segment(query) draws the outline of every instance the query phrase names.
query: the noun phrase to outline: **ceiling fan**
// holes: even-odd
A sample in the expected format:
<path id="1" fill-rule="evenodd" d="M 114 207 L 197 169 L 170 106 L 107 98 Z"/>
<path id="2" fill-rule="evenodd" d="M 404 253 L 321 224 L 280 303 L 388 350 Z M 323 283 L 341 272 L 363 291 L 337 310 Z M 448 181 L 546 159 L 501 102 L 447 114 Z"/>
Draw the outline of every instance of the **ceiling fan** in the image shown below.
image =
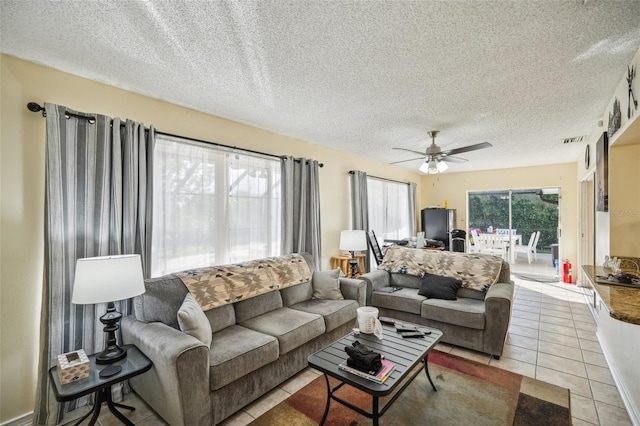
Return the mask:
<path id="1" fill-rule="evenodd" d="M 432 140 L 431 144 L 426 149 L 425 153 L 409 149 L 395 147 L 391 149 L 406 151 L 420 155 L 420 157 L 406 160 L 397 161 L 389 164 L 394 164 L 421 159 L 425 160 L 419 168 L 420 172 L 432 174 L 444 172 L 448 169 L 448 165 L 444 162 L 466 162 L 467 160 L 453 155 L 491 147 L 491 143 L 485 142 L 444 151 L 435 143 L 435 139 L 439 132 L 438 130 L 432 130 L 427 133 Z"/>

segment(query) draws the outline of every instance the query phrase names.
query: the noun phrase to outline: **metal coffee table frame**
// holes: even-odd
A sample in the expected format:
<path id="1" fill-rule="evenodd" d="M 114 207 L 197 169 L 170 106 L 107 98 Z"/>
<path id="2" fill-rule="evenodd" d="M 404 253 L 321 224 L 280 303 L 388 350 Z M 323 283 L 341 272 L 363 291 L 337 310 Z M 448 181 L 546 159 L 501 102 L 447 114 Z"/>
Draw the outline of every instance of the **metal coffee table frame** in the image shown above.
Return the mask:
<path id="1" fill-rule="evenodd" d="M 375 336 L 363 334 L 355 335 L 351 333 L 308 357 L 308 362 L 311 367 L 323 372 L 327 387 L 327 401 L 325 409 L 320 425 L 324 424 L 328 415 L 331 399 L 351 409 L 372 420 L 374 426 L 378 426 L 380 418 L 403 392 L 421 372 L 423 368 L 414 369 L 418 363 L 424 362 L 424 370 L 434 391 L 437 390 L 430 376 L 428 368 L 428 353 L 440 340 L 442 336 L 442 331 L 412 323 L 421 331 L 432 331 L 423 338 L 402 338 L 391 325 L 383 325 L 383 339 L 379 340 Z M 355 340 L 382 354 L 395 365 L 395 369 L 385 383 L 380 384 L 339 369 L 337 365 L 348 357 L 343 347 L 350 346 Z M 354 387 L 372 396 L 372 411 L 369 412 L 335 395 L 335 392 L 346 384 Z M 383 407 L 379 408 L 379 398 L 389 395 L 397 390 L 395 394 Z M 329 376 L 339 380 L 339 384 L 332 388 L 329 381 Z M 402 324 L 410 324 L 403 321 Z"/>

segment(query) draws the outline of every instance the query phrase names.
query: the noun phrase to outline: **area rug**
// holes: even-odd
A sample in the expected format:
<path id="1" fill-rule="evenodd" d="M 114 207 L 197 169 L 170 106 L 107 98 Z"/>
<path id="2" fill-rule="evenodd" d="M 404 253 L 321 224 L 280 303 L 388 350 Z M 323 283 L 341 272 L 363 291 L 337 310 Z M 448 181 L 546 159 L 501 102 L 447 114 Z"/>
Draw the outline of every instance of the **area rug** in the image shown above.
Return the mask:
<path id="1" fill-rule="evenodd" d="M 380 425 L 408 426 L 419 425 L 518 425 L 571 425 L 569 390 L 531 378 L 466 359 L 434 350 L 429 354 L 429 368 L 431 376 L 438 391 L 434 393 L 425 374 L 420 374 L 380 419 Z M 251 426 L 283 425 L 292 426 L 317 425 L 322 418 L 327 396 L 325 377 L 320 376 L 296 393 L 252 422 Z M 325 425 L 338 426 L 356 426 L 371 425 L 371 420 L 333 401 Z M 368 411 L 371 411 L 371 396 L 350 386 L 344 386 L 335 394 Z M 381 408 L 391 396 L 379 400 Z M 338 382 L 332 379 L 331 386 L 335 386 Z"/>

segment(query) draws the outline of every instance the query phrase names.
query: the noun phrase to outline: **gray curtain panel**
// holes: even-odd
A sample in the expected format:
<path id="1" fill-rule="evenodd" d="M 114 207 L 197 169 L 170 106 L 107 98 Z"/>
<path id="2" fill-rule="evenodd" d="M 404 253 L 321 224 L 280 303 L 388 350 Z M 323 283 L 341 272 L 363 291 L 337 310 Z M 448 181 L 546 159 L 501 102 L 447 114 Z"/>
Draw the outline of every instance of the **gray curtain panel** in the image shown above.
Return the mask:
<path id="1" fill-rule="evenodd" d="M 319 180 L 319 166 L 317 161 L 301 158 L 295 159 L 289 156 L 285 156 L 281 158 L 282 171 L 281 175 L 282 183 L 282 212 L 283 218 L 282 227 L 283 231 L 282 254 L 307 252 L 311 254 L 317 269 L 321 271 L 321 239 Z"/>
<path id="2" fill-rule="evenodd" d="M 408 187 L 409 195 L 408 193 L 409 211 L 409 222 L 411 227 L 410 232 L 410 236 L 415 236 L 417 232 L 416 208 L 416 192 L 417 184 L 413 182 L 409 182 Z"/>
<path id="3" fill-rule="evenodd" d="M 363 230 L 367 232 L 369 231 L 368 215 L 368 202 L 367 179 L 367 175 L 365 171 L 350 171 L 350 193 L 352 230 Z M 370 250 L 366 250 L 365 267 L 367 271 L 371 271 L 371 261 Z"/>
<path id="4" fill-rule="evenodd" d="M 48 374 L 49 368 L 55 365 L 56 355 L 83 348 L 88 355 L 100 351 L 104 346 L 103 326 L 98 319 L 106 310 L 106 304 L 94 305 L 73 305 L 71 300 L 76 260 L 83 257 L 136 253 L 141 255 L 145 276 L 149 276 L 150 264 L 152 159 L 154 140 L 154 128 L 145 129 L 143 124 L 97 115 L 94 123 L 67 115 L 68 108 L 47 103 L 45 107 L 47 132 L 46 151 L 45 238 L 45 263 L 40 341 L 40 358 L 34 422 L 38 424 L 55 424 L 61 421 L 64 413 L 86 404 L 88 396 L 69 403 L 64 407 L 55 400 Z M 124 315 L 132 313 L 131 300 L 116 302 L 116 309 Z"/>

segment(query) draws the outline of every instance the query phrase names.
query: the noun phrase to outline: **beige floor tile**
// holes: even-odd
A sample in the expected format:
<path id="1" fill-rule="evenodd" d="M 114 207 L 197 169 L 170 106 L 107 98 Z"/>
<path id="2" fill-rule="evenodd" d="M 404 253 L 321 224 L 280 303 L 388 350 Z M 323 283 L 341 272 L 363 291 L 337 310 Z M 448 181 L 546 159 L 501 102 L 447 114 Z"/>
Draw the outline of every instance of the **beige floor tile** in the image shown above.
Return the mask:
<path id="1" fill-rule="evenodd" d="M 560 306 L 568 308 L 570 307 L 568 302 L 560 297 L 551 295 L 543 295 L 543 297 L 541 301 L 543 307 L 558 306 Z"/>
<path id="2" fill-rule="evenodd" d="M 518 305 L 514 304 L 512 312 L 513 311 L 527 312 L 539 314 L 541 309 L 538 307 L 526 305 Z"/>
<path id="3" fill-rule="evenodd" d="M 584 314 L 573 312 L 573 317 L 574 321 L 579 321 L 581 322 L 590 324 L 595 325 L 595 322 L 592 315 L 590 314 Z"/>
<path id="4" fill-rule="evenodd" d="M 535 378 L 536 366 L 532 364 L 514 359 L 508 358 L 503 356 L 498 360 L 491 358 L 489 365 L 529 377 Z"/>
<path id="5" fill-rule="evenodd" d="M 317 378 L 318 378 L 318 375 L 308 369 L 305 369 L 290 379 L 281 384 L 279 387 L 286 392 L 290 394 L 293 394 Z"/>
<path id="6" fill-rule="evenodd" d="M 569 359 L 583 363 L 583 359 L 581 349 L 551 342 L 544 341 L 540 340 L 538 347 L 539 352 L 553 355 Z"/>
<path id="7" fill-rule="evenodd" d="M 489 365 L 489 360 L 492 359 L 491 355 L 479 352 L 474 351 L 464 348 L 454 346 L 450 353 L 454 355 L 458 356 L 475 361 L 485 364 Z"/>
<path id="8" fill-rule="evenodd" d="M 608 368 L 608 365 L 604 356 L 602 353 L 594 352 L 590 351 L 582 350 L 584 362 L 586 363 Z"/>
<path id="9" fill-rule="evenodd" d="M 575 348 L 580 348 L 579 341 L 577 337 L 572 337 L 568 336 L 547 331 L 541 330 L 539 333 L 539 338 L 541 341 L 545 341 L 554 343 Z"/>
<path id="10" fill-rule="evenodd" d="M 572 327 L 574 322 L 570 319 L 545 315 L 540 315 L 540 322 L 541 322 L 558 325 L 563 326 Z"/>
<path id="11" fill-rule="evenodd" d="M 579 342 L 582 349 L 585 350 L 602 353 L 601 347 L 597 341 L 595 342 L 591 340 L 581 339 L 579 339 Z"/>
<path id="12" fill-rule="evenodd" d="M 270 409 L 277 405 L 281 402 L 287 399 L 290 395 L 286 392 L 281 389 L 276 388 L 257 400 L 250 404 L 244 409 L 251 417 L 256 418 L 263 414 Z"/>
<path id="13" fill-rule="evenodd" d="M 558 310 L 548 309 L 546 307 L 541 309 L 540 313 L 541 317 L 545 317 L 549 316 L 550 317 L 563 318 L 571 321 L 573 318 L 571 312 L 569 311 Z"/>
<path id="14" fill-rule="evenodd" d="M 520 326 L 518 325 L 511 324 L 508 329 L 508 333 L 536 339 L 538 338 L 538 330 Z"/>
<path id="15" fill-rule="evenodd" d="M 545 368 L 552 369 L 577 376 L 584 378 L 588 378 L 585 366 L 582 361 L 577 361 L 562 357 L 541 352 L 539 351 L 537 365 Z"/>
<path id="16" fill-rule="evenodd" d="M 610 372 L 609 368 L 605 367 L 602 367 L 590 364 L 585 364 L 587 371 L 588 378 L 592 381 L 595 381 L 615 386 L 615 382 Z"/>
<path id="17" fill-rule="evenodd" d="M 585 421 L 581 419 L 574 417 L 572 417 L 572 426 L 597 426 L 598 424 Z M 573 409 L 572 412 L 573 414 Z"/>
<path id="18" fill-rule="evenodd" d="M 453 347 L 454 346 L 444 343 L 439 343 L 433 348 L 435 349 L 445 353 L 449 353 L 452 351 Z"/>
<path id="19" fill-rule="evenodd" d="M 582 330 L 591 332 L 595 333 L 597 329 L 595 324 L 587 323 L 575 320 L 574 321 L 574 327 L 578 330 Z"/>
<path id="20" fill-rule="evenodd" d="M 540 330 L 547 331 L 572 337 L 576 337 L 577 335 L 575 328 L 561 325 L 545 323 L 540 323 Z"/>
<path id="21" fill-rule="evenodd" d="M 536 368 L 536 379 L 540 380 L 570 389 L 571 392 L 591 399 L 591 392 L 588 379 L 569 374 L 559 371 L 543 367 L 539 365 Z"/>
<path id="22" fill-rule="evenodd" d="M 119 403 L 134 407 L 136 410 L 129 410 L 122 408 L 117 409 L 128 419 L 135 424 L 152 416 L 156 416 L 155 412 L 150 408 L 146 404 L 137 394 L 132 393 L 125 396 L 125 398 Z M 98 421 L 101 426 L 112 426 L 121 425 L 122 423 L 118 418 L 113 415 L 106 405 L 102 405 Z"/>
<path id="23" fill-rule="evenodd" d="M 533 350 L 537 350 L 538 344 L 538 340 L 534 338 L 525 337 L 516 334 L 508 333 L 506 340 L 506 344 L 517 346 L 527 349 Z"/>
<path id="24" fill-rule="evenodd" d="M 624 405 L 617 389 L 615 386 L 602 383 L 595 381 L 590 381 L 591 390 L 595 401 L 599 401 L 611 405 L 622 408 L 624 408 Z"/>
<path id="25" fill-rule="evenodd" d="M 539 321 L 533 321 L 525 319 L 514 317 L 512 317 L 511 322 L 512 324 L 516 325 L 533 329 L 537 329 L 541 326 L 540 325 Z"/>
<path id="26" fill-rule="evenodd" d="M 543 306 L 540 308 L 544 311 L 557 314 L 556 315 L 556 316 L 560 315 L 564 315 L 568 314 L 571 315 L 571 308 L 568 306 L 551 304 L 547 304 Z"/>
<path id="27" fill-rule="evenodd" d="M 571 392 L 571 410 L 572 416 L 588 422 L 594 424 L 598 424 L 599 422 L 597 413 L 594 402 L 592 399 L 581 396 Z"/>
<path id="28" fill-rule="evenodd" d="M 245 426 L 252 422 L 252 421 L 256 419 L 246 412 L 241 410 L 242 411 L 237 412 L 229 417 L 219 424 L 219 426 Z"/>
<path id="29" fill-rule="evenodd" d="M 514 309 L 518 306 L 528 306 L 528 307 L 540 309 L 541 307 L 541 302 L 536 301 L 532 301 L 525 299 L 519 299 L 515 298 L 514 301 Z"/>
<path id="30" fill-rule="evenodd" d="M 158 416 L 154 415 L 152 415 L 148 417 L 147 418 L 135 423 L 136 426 L 169 426 L 168 423 L 167 423 Z M 221 424 L 220 426 L 225 426 Z"/>
<path id="31" fill-rule="evenodd" d="M 541 300 L 541 296 L 539 293 L 531 292 L 529 293 L 517 292 L 514 298 L 514 299 L 516 303 L 519 301 L 525 301 L 523 300 L 539 303 Z"/>
<path id="32" fill-rule="evenodd" d="M 536 313 L 527 312 L 523 311 L 513 310 L 512 313 L 512 318 L 517 318 L 529 320 L 538 322 L 540 319 L 540 314 Z"/>
<path id="33" fill-rule="evenodd" d="M 576 328 L 576 331 L 579 338 L 587 340 L 598 341 L 595 331 L 592 331 L 584 330 Z"/>
<path id="34" fill-rule="evenodd" d="M 595 403 L 599 418 L 601 426 L 627 426 L 632 424 L 627 413 L 624 409 L 618 407 L 612 406 L 608 404 L 597 401 Z"/>
<path id="35" fill-rule="evenodd" d="M 535 350 L 526 349 L 518 346 L 513 346 L 505 343 L 504 350 L 502 356 L 508 358 L 532 364 L 536 364 L 537 356 L 538 352 Z"/>

